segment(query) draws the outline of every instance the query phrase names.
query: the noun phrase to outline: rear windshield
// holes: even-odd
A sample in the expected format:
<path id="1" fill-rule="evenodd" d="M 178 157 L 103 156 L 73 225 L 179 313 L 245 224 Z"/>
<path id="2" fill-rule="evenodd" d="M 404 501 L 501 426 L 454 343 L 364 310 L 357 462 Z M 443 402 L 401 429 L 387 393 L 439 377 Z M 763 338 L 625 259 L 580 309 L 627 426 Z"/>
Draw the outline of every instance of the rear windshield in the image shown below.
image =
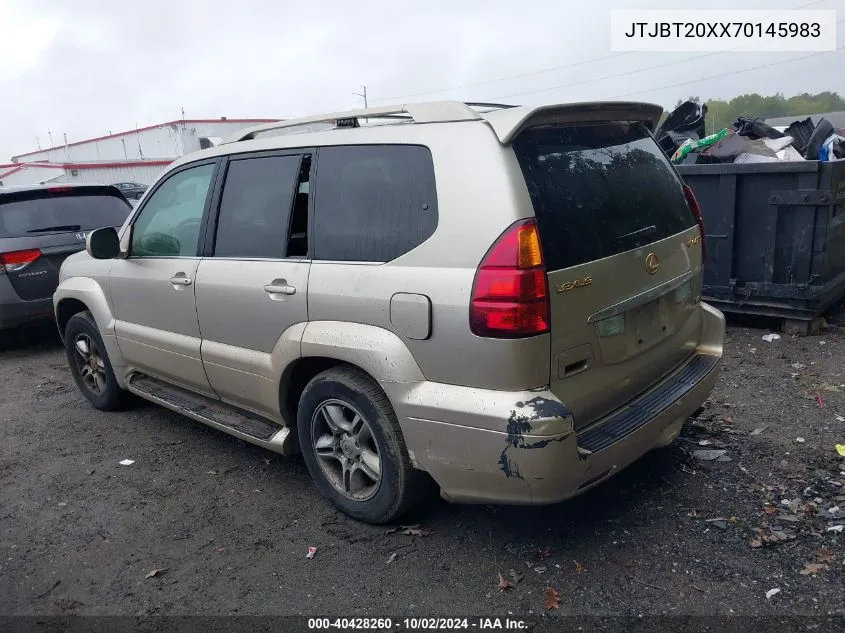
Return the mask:
<path id="1" fill-rule="evenodd" d="M 75 231 L 85 231 L 108 226 L 121 226 L 132 209 L 122 197 L 106 193 L 96 194 L 71 192 L 59 194 L 47 192 L 37 192 L 33 198 L 33 191 L 24 194 L 0 196 L 0 237 L 16 237 Z"/>
<path id="2" fill-rule="evenodd" d="M 549 126 L 530 128 L 515 138 L 513 145 L 531 197 L 538 224 L 547 268 L 557 270 L 610 256 L 660 240 L 688 229 L 696 223 L 686 201 L 679 179 L 644 125 L 637 123 L 605 123 L 573 126 Z"/>

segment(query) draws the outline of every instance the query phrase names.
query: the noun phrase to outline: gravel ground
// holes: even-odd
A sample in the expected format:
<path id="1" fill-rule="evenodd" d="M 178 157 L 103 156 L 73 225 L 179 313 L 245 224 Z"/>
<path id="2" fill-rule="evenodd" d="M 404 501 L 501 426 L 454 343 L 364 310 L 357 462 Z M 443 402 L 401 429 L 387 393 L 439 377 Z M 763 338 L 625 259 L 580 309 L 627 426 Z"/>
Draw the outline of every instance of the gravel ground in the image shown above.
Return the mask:
<path id="1" fill-rule="evenodd" d="M 423 526 L 423 536 L 359 524 L 336 512 L 316 494 L 301 459 L 284 459 L 153 405 L 142 404 L 125 413 L 107 414 L 93 410 L 75 390 L 56 337 L 49 328 L 22 334 L 0 351 L 0 422 L 0 614 L 77 615 L 237 614 L 388 615 L 514 614 L 545 618 L 564 614 L 689 615 L 845 615 L 845 533 L 829 529 L 845 523 L 845 462 L 833 445 L 845 442 L 845 334 L 834 326 L 820 336 L 763 341 L 764 330 L 734 326 L 729 329 L 724 373 L 704 412 L 672 447 L 649 455 L 602 486 L 570 502 L 543 508 L 456 506 L 433 498 L 405 521 Z M 694 454 L 698 451 L 726 451 L 720 460 L 702 462 Z M 549 588 L 559 594 L 559 610 L 546 611 Z M 515 587 L 499 591 L 499 573 Z M 309 545 L 318 548 L 313 560 L 305 558 Z"/>

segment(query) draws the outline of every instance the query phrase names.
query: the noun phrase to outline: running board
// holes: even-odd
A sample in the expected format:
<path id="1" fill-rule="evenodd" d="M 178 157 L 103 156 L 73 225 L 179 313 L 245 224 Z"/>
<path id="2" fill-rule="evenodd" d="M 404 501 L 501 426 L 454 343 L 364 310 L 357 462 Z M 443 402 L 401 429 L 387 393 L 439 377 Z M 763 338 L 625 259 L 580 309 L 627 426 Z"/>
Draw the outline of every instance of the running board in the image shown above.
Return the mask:
<path id="1" fill-rule="evenodd" d="M 141 373 L 135 372 L 128 377 L 127 388 L 132 393 L 176 412 L 250 442 L 288 456 L 299 451 L 290 429 L 245 410 L 202 395 L 197 394 Z"/>

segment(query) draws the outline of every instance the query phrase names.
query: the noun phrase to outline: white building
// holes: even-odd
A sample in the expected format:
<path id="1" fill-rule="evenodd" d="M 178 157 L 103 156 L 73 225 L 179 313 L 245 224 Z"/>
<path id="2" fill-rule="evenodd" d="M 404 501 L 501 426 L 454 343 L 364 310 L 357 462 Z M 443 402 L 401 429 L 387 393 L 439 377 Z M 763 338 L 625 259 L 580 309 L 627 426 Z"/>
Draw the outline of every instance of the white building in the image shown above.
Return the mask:
<path id="1" fill-rule="evenodd" d="M 0 164 L 0 186 L 8 186 L 55 182 L 79 182 L 110 183 L 132 181 L 150 185 L 167 165 L 185 154 L 212 146 L 243 128 L 277 119 L 222 119 L 190 119 L 173 121 L 81 141 L 72 142 L 15 156 L 6 164 Z"/>

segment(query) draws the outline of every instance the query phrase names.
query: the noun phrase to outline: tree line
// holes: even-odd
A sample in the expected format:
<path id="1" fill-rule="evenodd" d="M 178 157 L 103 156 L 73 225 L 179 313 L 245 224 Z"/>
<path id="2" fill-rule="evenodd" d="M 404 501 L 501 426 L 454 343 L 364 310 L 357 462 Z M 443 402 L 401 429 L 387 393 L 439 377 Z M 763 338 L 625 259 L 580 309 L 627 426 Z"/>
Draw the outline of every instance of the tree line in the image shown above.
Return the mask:
<path id="1" fill-rule="evenodd" d="M 756 93 L 739 95 L 727 101 L 712 99 L 706 101 L 707 111 L 705 122 L 707 135 L 731 126 L 738 116 L 763 119 L 786 116 L 794 116 L 798 119 L 803 116 L 838 111 L 845 111 L 845 100 L 835 92 L 825 91 L 817 94 L 802 93 L 788 98 L 779 93 L 773 96 L 763 96 Z M 701 97 L 691 95 L 687 100 L 702 103 Z M 686 100 L 679 100 L 674 107 L 676 107 Z"/>

